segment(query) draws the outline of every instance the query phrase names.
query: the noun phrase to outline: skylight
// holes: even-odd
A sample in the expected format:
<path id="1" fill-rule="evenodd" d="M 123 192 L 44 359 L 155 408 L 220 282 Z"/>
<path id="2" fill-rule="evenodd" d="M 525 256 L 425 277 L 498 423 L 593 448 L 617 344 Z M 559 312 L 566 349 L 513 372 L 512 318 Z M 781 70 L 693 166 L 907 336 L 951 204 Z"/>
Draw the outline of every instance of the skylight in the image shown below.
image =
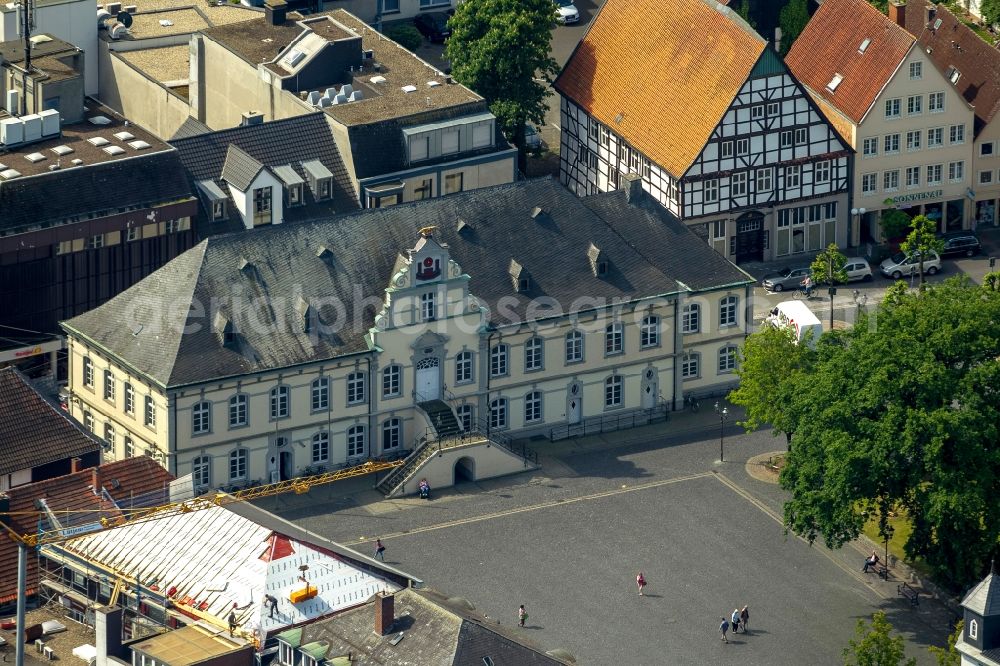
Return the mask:
<path id="1" fill-rule="evenodd" d="M 843 80 L 843 76 L 837 72 L 833 77 L 827 86 L 827 89 L 834 92 Z"/>
<path id="2" fill-rule="evenodd" d="M 952 84 L 957 84 L 961 76 L 961 72 L 954 68 L 950 75 L 949 79 Z"/>
<path id="3" fill-rule="evenodd" d="M 98 147 L 103 146 L 108 144 L 110 142 L 106 138 L 98 136 L 87 139 L 88 143 Z"/>
<path id="4" fill-rule="evenodd" d="M 150 147 L 150 144 L 148 142 L 141 140 L 136 140 L 128 143 L 129 146 L 135 150 L 142 150 Z"/>
<path id="5" fill-rule="evenodd" d="M 52 152 L 57 155 L 62 156 L 73 152 L 73 149 L 65 145 L 59 145 L 52 148 L 51 149 Z"/>
<path id="6" fill-rule="evenodd" d="M 114 134 L 116 138 L 122 141 L 129 141 L 135 139 L 134 135 L 129 132 L 125 131 L 121 131 Z"/>
<path id="7" fill-rule="evenodd" d="M 111 145 L 104 148 L 103 149 L 106 153 L 113 156 L 122 154 L 125 152 L 123 148 L 115 145 Z"/>
<path id="8" fill-rule="evenodd" d="M 868 38 L 865 38 L 860 45 L 858 49 L 858 53 L 864 53 L 870 44 L 872 39 Z"/>
<path id="9" fill-rule="evenodd" d="M 283 64 L 289 67 L 293 67 L 299 63 L 305 56 L 305 53 L 297 49 L 291 49 L 282 60 Z"/>

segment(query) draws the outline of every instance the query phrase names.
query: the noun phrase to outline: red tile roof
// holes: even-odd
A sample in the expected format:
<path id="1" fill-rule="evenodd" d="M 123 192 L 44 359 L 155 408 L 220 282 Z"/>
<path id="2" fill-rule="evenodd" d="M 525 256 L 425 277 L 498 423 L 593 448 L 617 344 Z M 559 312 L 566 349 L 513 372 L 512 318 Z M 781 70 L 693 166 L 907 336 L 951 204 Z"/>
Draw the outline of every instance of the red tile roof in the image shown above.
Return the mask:
<path id="1" fill-rule="evenodd" d="M 2 442 L 3 454 L 0 458 L 0 474 L 7 474 L 26 469 L 95 452 L 100 449 L 100 442 L 69 418 L 67 414 L 43 397 L 18 370 L 12 367 L 0 368 L 0 442 Z"/>
<path id="2" fill-rule="evenodd" d="M 915 38 L 864 0 L 825 0 L 794 43 L 784 62 L 798 79 L 858 125 L 899 67 L 915 42 Z M 837 75 L 843 78 L 833 91 L 828 87 Z M 862 53 L 861 48 L 866 40 L 870 40 Z"/>
<path id="3" fill-rule="evenodd" d="M 766 47 L 766 41 L 743 24 L 732 11 L 701 0 L 673 0 L 669 3 L 628 0 L 607 0 L 554 84 L 556 90 L 582 108 L 651 159 L 677 177 L 683 174 L 697 157 Z"/>
<path id="4" fill-rule="evenodd" d="M 64 525 L 76 525 L 97 521 L 100 517 L 118 515 L 118 511 L 99 491 L 102 487 L 122 506 L 126 506 L 130 496 L 150 493 L 164 488 L 174 477 L 148 457 L 137 457 L 111 463 L 39 482 L 16 487 L 6 492 L 10 499 L 11 520 L 13 528 L 20 534 L 30 534 L 38 532 L 38 515 L 35 504 L 36 499 L 42 499 Z M 17 544 L 4 533 L 0 538 L 0 606 L 16 600 Z M 33 551 L 28 558 L 28 595 L 35 594 L 37 586 L 37 558 Z"/>
<path id="5" fill-rule="evenodd" d="M 924 0 L 908 0 L 905 12 L 905 26 L 908 31 L 917 36 L 919 45 L 938 69 L 948 77 L 950 68 L 954 68 L 961 74 L 955 87 L 961 96 L 974 107 L 976 135 L 992 120 L 1000 109 L 1000 52 L 981 39 L 975 32 L 960 21 L 943 5 L 935 5 Z M 928 17 L 928 9 L 933 11 Z"/>

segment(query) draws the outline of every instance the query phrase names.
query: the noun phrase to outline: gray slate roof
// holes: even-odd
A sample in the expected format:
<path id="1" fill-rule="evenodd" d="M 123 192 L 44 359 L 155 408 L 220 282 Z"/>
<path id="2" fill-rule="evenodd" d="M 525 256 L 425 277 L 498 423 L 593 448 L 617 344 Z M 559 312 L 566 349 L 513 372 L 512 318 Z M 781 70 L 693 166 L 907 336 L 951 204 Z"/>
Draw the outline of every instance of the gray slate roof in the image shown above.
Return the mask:
<path id="1" fill-rule="evenodd" d="M 213 132 L 209 131 L 170 140 L 188 173 L 193 188 L 198 181 L 211 180 L 228 194 L 228 188 L 223 186 L 223 172 L 230 146 L 234 146 L 254 160 L 268 167 L 288 165 L 300 176 L 309 180 L 302 163 L 318 160 L 333 174 L 332 199 L 316 202 L 309 187 L 303 188 L 304 205 L 284 208 L 285 222 L 323 217 L 358 209 L 359 203 L 353 185 L 324 114 L 318 112 L 292 118 Z M 243 224 L 229 196 L 228 220 L 208 223 L 198 228 L 201 237 L 223 232 L 243 230 Z M 210 205 L 203 196 L 199 198 L 207 213 L 211 213 Z"/>
<path id="2" fill-rule="evenodd" d="M 500 626 L 465 608 L 460 600 L 450 601 L 445 596 L 433 591 L 405 589 L 394 594 L 394 622 L 390 635 L 382 636 L 374 632 L 376 601 L 372 600 L 329 618 L 286 632 L 285 636 L 299 645 L 326 645 L 324 657 L 330 659 L 352 653 L 355 662 L 361 664 L 428 664 L 458 666 L 483 666 L 485 657 L 490 657 L 496 666 L 558 666 L 565 663 L 549 656 L 507 627 Z M 395 646 L 390 641 L 402 631 L 404 639 Z"/>
<path id="3" fill-rule="evenodd" d="M 130 206 L 143 207 L 187 199 L 193 196 L 193 189 L 187 179 L 178 155 L 175 151 L 168 150 L 104 163 L 63 169 L 29 177 L 18 178 L 0 183 L 0 235 L 24 231 L 28 227 L 62 224 L 72 217 L 86 218 L 88 214 L 98 217 Z"/>
<path id="4" fill-rule="evenodd" d="M 104 305 L 62 324 L 67 331 L 86 337 L 163 386 L 177 386 L 368 351 L 364 333 L 373 325 L 373 308 L 352 312 L 358 294 L 381 301 L 399 254 L 415 246 L 420 228 L 436 224 L 435 240 L 449 245 L 451 255 L 471 277 L 470 291 L 490 308 L 492 326 L 524 321 L 534 299 L 545 296 L 567 307 L 580 297 L 629 300 L 686 290 L 678 281 L 700 288 L 750 283 L 751 278 L 707 247 L 662 208 L 629 205 L 622 192 L 581 200 L 550 178 L 469 191 L 456 195 L 340 216 L 330 220 L 259 228 L 249 232 L 209 238 Z M 334 333 L 304 333 L 295 307 L 299 293 L 306 299 L 336 298 L 348 306 L 346 320 Z M 227 347 L 213 327 L 213 302 L 239 333 Z M 509 270 L 513 258 L 531 278 L 529 292 L 515 293 Z M 609 261 L 608 275 L 595 278 L 587 252 L 593 243 Z M 321 323 L 344 319 L 331 306 L 318 310 Z M 256 299 L 266 299 L 272 308 L 260 314 L 250 309 Z M 251 324 L 254 320 L 273 324 L 277 331 Z M 501 298 L 508 299 L 501 314 L 496 305 Z M 317 256 L 320 245 L 330 252 Z M 535 207 L 544 211 L 532 218 Z"/>
<path id="5" fill-rule="evenodd" d="M 264 167 L 262 163 L 252 157 L 237 146 L 229 144 L 221 175 L 222 179 L 241 191 L 246 192 L 256 177 Z"/>
<path id="6" fill-rule="evenodd" d="M 19 371 L 12 367 L 0 368 L 0 467 L 0 474 L 6 474 L 99 451 L 100 445 L 97 439 L 74 422 L 60 409 L 42 396 Z"/>
<path id="7" fill-rule="evenodd" d="M 983 617 L 987 617 L 1000 615 L 1000 576 L 994 570 L 989 575 L 967 593 L 961 603 L 963 607 Z"/>

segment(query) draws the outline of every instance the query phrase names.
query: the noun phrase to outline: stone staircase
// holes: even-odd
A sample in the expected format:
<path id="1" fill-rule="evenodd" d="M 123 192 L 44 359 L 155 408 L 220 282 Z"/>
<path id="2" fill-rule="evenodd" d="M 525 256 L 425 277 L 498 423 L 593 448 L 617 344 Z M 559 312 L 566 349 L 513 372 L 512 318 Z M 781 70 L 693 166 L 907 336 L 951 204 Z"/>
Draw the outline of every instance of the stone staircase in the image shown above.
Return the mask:
<path id="1" fill-rule="evenodd" d="M 448 438 L 461 433 L 461 427 L 452 409 L 448 404 L 441 400 L 432 400 L 418 403 L 418 405 L 427 415 L 430 423 L 434 429 L 439 440 Z"/>

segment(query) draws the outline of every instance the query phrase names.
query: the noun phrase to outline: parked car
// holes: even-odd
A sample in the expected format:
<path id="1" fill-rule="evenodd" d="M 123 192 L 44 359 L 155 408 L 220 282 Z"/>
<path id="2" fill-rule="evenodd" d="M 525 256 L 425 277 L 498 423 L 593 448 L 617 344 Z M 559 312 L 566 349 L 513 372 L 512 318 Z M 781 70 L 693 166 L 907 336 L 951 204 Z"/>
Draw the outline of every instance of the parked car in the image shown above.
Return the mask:
<path id="1" fill-rule="evenodd" d="M 533 125 L 526 123 L 525 126 L 525 148 L 528 150 L 539 150 L 542 146 L 542 140 L 537 130 Z"/>
<path id="2" fill-rule="evenodd" d="M 857 281 L 869 281 L 873 279 L 873 274 L 869 264 L 864 258 L 857 257 L 847 258 L 844 268 L 848 278 L 848 282 Z"/>
<path id="3" fill-rule="evenodd" d="M 797 289 L 806 276 L 811 275 L 811 268 L 807 266 L 796 268 L 785 268 L 778 272 L 767 275 L 762 279 L 762 286 L 769 291 L 780 292 L 786 289 Z"/>
<path id="4" fill-rule="evenodd" d="M 451 31 L 447 24 L 450 17 L 448 13 L 444 12 L 433 12 L 418 15 L 414 20 L 414 24 L 418 31 L 431 42 L 442 43 L 450 36 Z"/>
<path id="5" fill-rule="evenodd" d="M 954 232 L 941 235 L 940 237 L 944 242 L 944 247 L 941 253 L 942 257 L 962 255 L 970 257 L 980 252 L 981 248 L 980 241 L 972 231 L 963 231 L 961 232 Z"/>
<path id="6" fill-rule="evenodd" d="M 898 252 L 880 264 L 880 271 L 882 275 L 893 279 L 897 279 L 919 273 L 919 259 L 916 253 L 907 255 L 902 252 Z M 924 259 L 924 274 L 933 275 L 941 270 L 941 261 L 939 255 L 932 251 Z"/>
<path id="7" fill-rule="evenodd" d="M 573 3 L 573 0 L 556 0 L 557 20 L 559 23 L 568 24 L 578 23 L 580 17 L 579 12 Z"/>

